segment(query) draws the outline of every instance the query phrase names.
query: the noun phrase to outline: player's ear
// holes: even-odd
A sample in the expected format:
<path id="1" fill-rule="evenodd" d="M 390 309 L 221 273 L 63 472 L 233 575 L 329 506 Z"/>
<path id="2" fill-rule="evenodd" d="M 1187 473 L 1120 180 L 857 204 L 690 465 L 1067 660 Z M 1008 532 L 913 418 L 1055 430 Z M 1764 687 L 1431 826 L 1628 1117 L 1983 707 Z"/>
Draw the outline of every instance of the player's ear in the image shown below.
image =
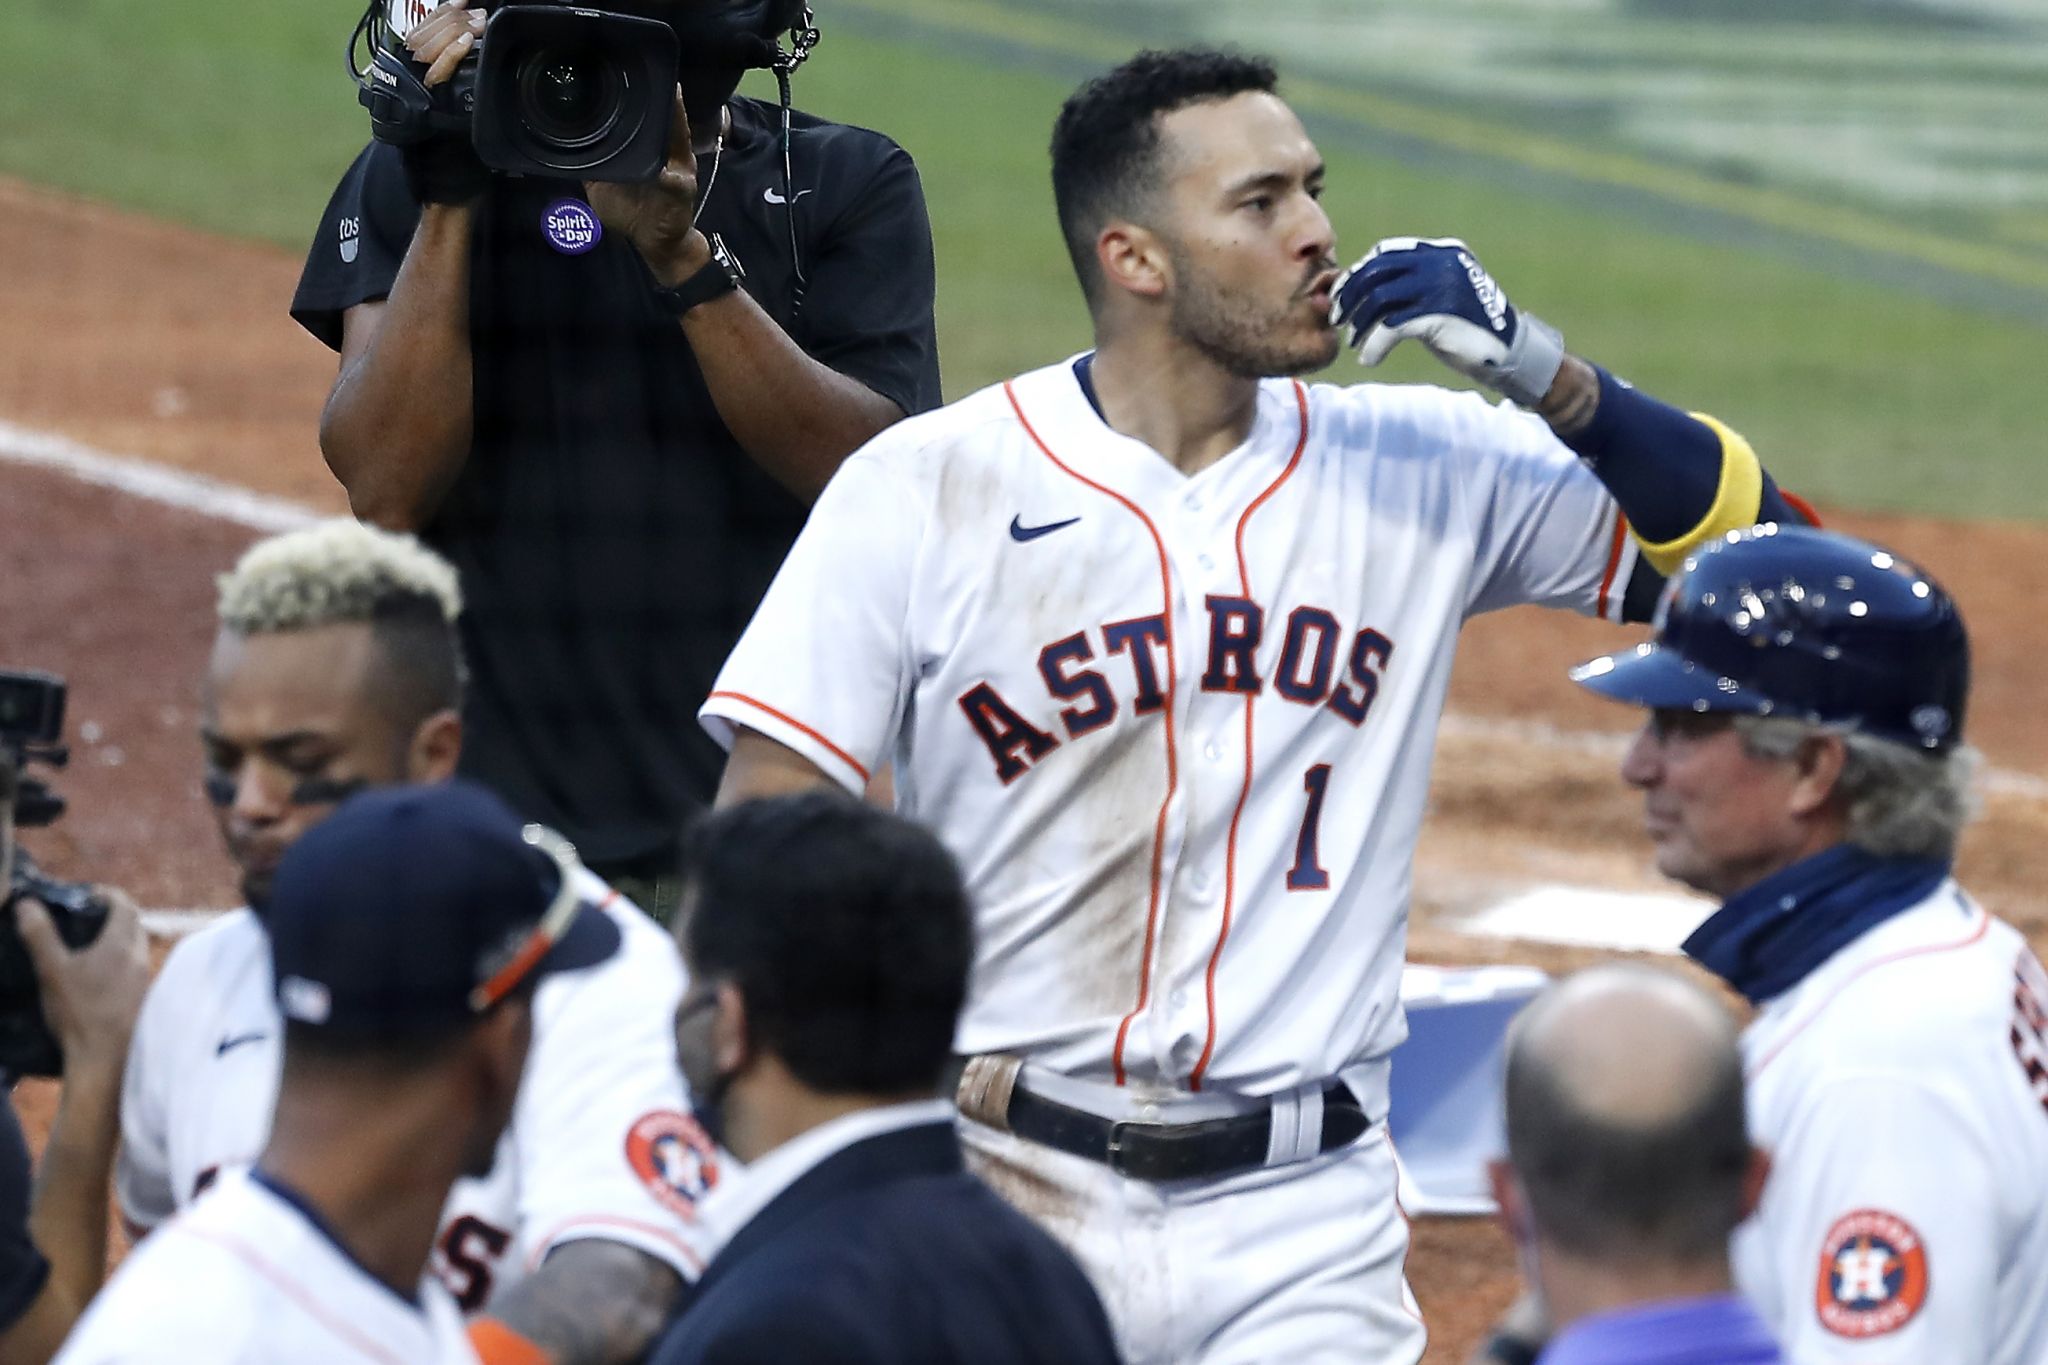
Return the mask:
<path id="1" fill-rule="evenodd" d="M 432 714 L 416 729 L 409 744 L 406 759 L 406 778 L 413 783 L 438 783 L 453 777 L 458 765 L 462 747 L 463 731 L 461 717 L 455 709 L 447 709 Z"/>
<path id="2" fill-rule="evenodd" d="M 1760 1147 L 1752 1146 L 1743 1177 L 1741 1192 L 1740 1216 L 1745 1221 L 1752 1216 L 1759 1205 L 1772 1168 L 1772 1160 L 1769 1152 Z"/>
<path id="3" fill-rule="evenodd" d="M 1097 258 L 1106 290 L 1131 294 L 1142 298 L 1156 299 L 1166 295 L 1172 283 L 1172 266 L 1164 242 L 1149 229 L 1123 220 L 1115 220 L 1103 228 L 1096 241 Z"/>
<path id="4" fill-rule="evenodd" d="M 1836 799 L 1847 756 L 1846 744 L 1840 736 L 1832 734 L 1817 734 L 1802 741 L 1791 759 L 1797 766 L 1797 779 L 1790 798 L 1791 809 L 1795 815 L 1808 816 L 1820 811 Z"/>
<path id="5" fill-rule="evenodd" d="M 1532 1240 L 1532 1229 L 1525 1201 L 1512 1167 L 1506 1160 L 1497 1158 L 1487 1161 L 1488 1180 L 1496 1204 L 1500 1223 L 1511 1240 L 1520 1246 Z"/>
<path id="6" fill-rule="evenodd" d="M 717 1005 L 712 1026 L 713 1061 L 719 1074 L 728 1077 L 743 1071 L 752 1059 L 755 1048 L 744 995 L 736 981 L 725 980 L 716 987 Z"/>

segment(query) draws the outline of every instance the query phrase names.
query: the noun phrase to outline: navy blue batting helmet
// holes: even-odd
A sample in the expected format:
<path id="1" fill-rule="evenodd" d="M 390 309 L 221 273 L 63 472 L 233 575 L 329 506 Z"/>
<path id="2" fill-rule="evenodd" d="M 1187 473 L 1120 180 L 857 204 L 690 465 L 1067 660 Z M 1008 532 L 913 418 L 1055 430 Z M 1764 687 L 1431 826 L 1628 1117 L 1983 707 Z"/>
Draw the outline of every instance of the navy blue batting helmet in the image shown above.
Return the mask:
<path id="1" fill-rule="evenodd" d="M 1709 543 L 1689 559 L 1663 592 L 1649 643 L 1578 666 L 1570 676 L 1591 691 L 1646 707 L 1775 715 L 1842 725 L 1922 750 L 1939 751 L 1961 742 L 1969 682 L 1968 636 L 1955 603 L 1931 578 L 1913 565 L 1870 543 L 1810 527 L 1768 524 Z"/>

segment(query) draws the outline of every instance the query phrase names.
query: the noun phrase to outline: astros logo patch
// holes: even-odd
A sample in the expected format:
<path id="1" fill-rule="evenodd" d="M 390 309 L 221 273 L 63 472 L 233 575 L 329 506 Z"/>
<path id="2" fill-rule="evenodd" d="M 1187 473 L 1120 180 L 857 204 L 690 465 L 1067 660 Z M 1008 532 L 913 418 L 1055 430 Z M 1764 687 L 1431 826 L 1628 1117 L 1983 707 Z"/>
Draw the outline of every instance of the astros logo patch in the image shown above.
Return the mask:
<path id="1" fill-rule="evenodd" d="M 626 1141 L 626 1157 L 637 1175 L 666 1207 L 688 1220 L 694 1221 L 698 1203 L 716 1186 L 719 1176 L 716 1148 L 695 1117 L 673 1110 L 657 1110 L 644 1115 L 631 1126 Z"/>
<path id="2" fill-rule="evenodd" d="M 1823 1327 L 1840 1336 L 1862 1339 L 1894 1332 L 1910 1322 L 1926 1301 L 1929 1277 L 1924 1244 L 1915 1230 L 1900 1217 L 1878 1210 L 1858 1210 L 1837 1220 L 1824 1237 L 1816 1290 L 1816 1310 Z"/>

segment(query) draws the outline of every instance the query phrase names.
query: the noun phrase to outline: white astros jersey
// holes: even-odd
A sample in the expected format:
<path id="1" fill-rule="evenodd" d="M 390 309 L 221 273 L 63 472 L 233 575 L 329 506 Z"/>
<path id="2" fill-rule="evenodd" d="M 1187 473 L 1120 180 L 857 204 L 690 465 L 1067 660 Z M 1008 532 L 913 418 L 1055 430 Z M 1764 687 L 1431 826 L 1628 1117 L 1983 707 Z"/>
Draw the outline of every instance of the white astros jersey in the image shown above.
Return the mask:
<path id="1" fill-rule="evenodd" d="M 88 1310 L 56 1359 L 64 1365 L 281 1365 L 473 1365 L 476 1359 L 451 1296 L 431 1275 L 424 1276 L 414 1303 L 373 1278 L 290 1198 L 241 1173 L 224 1175 L 214 1196 L 173 1220 L 130 1255 Z"/>
<path id="2" fill-rule="evenodd" d="M 1531 601 L 1616 616 L 1635 554 L 1607 491 L 1536 417 L 1429 387 L 1260 385 L 1255 425 L 1244 445 L 1191 478 L 1100 420 L 1069 364 L 1056 365 L 889 428 L 846 462 L 823 495 L 701 713 L 721 741 L 744 725 L 796 750 L 853 791 L 890 762 L 900 811 L 936 828 L 962 863 L 977 912 L 979 959 L 956 1044 L 963 1053 L 1012 1052 L 1064 1075 L 1166 1093 L 1201 1089 L 1263 1096 L 1383 1056 L 1406 1035 L 1398 1000 L 1412 859 L 1458 629 L 1470 614 Z"/>
<path id="3" fill-rule="evenodd" d="M 606 963 L 544 977 L 536 990 L 532 1046 L 513 1116 L 488 1177 L 454 1185 L 432 1263 L 465 1312 L 474 1312 L 563 1242 L 593 1237 L 632 1245 L 694 1279 L 711 1251 L 694 1209 L 730 1159 L 713 1149 L 687 1111 L 671 1025 L 684 986 L 681 962 L 665 932 L 593 876 L 587 892 L 621 927 L 620 949 Z M 282 1030 L 274 997 L 267 936 L 251 911 L 239 909 L 177 944 L 148 994 L 134 1034 L 122 1102 L 123 1138 L 115 1185 L 124 1216 L 145 1231 L 193 1201 L 220 1173 L 249 1166 L 267 1142 L 282 1060 Z"/>
<path id="4" fill-rule="evenodd" d="M 1774 1160 L 1757 1214 L 1737 1232 L 1735 1251 L 1738 1284 L 1767 1318 L 1790 1361 L 1931 1365 L 2038 1365 L 2048 1359 L 2048 975 L 2016 931 L 1979 908 L 1948 880 L 1925 901 L 1870 930 L 1760 1012 L 1743 1039 L 1753 1137 Z"/>

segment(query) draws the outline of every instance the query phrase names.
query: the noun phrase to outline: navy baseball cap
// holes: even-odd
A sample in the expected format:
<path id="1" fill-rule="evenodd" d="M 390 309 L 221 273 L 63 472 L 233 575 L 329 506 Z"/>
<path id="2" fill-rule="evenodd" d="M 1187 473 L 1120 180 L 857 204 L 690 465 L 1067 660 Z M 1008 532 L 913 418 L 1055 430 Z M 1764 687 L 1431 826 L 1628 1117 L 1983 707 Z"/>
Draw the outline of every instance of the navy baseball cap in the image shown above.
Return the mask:
<path id="1" fill-rule="evenodd" d="M 1648 643 L 1580 665 L 1570 675 L 1579 685 L 1611 698 L 1647 707 L 1784 716 L 1842 726 L 1924 751 L 1943 751 L 1961 742 L 1970 681 L 1968 636 L 1955 602 L 1927 573 L 1880 546 L 1816 528 L 1767 523 L 1705 544 L 1666 585 Z"/>
<path id="2" fill-rule="evenodd" d="M 575 853 L 558 834 L 521 821 L 499 797 L 479 785 L 458 779 L 439 784 L 372 789 L 352 797 L 299 839 L 280 862 L 264 919 L 269 934 L 278 1002 L 285 1018 L 339 1034 L 385 1036 L 460 1026 L 542 974 L 596 965 L 620 950 L 618 925 L 581 895 Z"/>

